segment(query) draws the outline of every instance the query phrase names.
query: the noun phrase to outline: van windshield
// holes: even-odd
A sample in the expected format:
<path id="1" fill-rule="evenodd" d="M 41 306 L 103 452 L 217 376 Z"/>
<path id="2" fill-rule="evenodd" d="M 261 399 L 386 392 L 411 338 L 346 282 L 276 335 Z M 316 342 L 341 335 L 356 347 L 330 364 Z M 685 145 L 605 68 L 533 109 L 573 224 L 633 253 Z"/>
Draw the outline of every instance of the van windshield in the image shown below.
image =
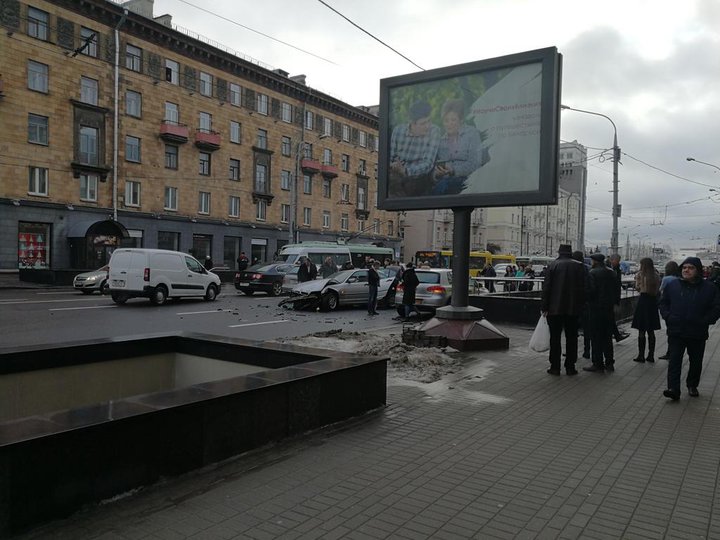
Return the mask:
<path id="1" fill-rule="evenodd" d="M 299 256 L 296 254 L 284 253 L 280 253 L 282 254 L 279 254 L 275 262 L 293 264 L 297 260 Z"/>

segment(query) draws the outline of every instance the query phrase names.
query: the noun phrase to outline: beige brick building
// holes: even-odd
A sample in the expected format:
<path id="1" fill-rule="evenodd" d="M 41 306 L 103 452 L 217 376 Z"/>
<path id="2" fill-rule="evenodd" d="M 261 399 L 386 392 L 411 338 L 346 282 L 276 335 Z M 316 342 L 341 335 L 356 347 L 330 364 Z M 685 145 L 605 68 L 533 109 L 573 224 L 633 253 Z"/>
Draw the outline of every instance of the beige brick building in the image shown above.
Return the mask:
<path id="1" fill-rule="evenodd" d="M 178 249 L 233 267 L 240 251 L 266 261 L 286 242 L 349 238 L 398 247 L 397 214 L 376 210 L 377 117 L 366 108 L 357 108 L 306 86 L 304 76 L 290 77 L 285 71 L 269 69 L 207 40 L 193 38 L 173 28 L 168 16 L 152 19 L 152 3 L 147 0 L 120 5 L 102 0 L 0 0 L 0 200 L 0 269 L 31 269 L 95 268 L 105 263 L 114 248 L 121 245 Z"/>

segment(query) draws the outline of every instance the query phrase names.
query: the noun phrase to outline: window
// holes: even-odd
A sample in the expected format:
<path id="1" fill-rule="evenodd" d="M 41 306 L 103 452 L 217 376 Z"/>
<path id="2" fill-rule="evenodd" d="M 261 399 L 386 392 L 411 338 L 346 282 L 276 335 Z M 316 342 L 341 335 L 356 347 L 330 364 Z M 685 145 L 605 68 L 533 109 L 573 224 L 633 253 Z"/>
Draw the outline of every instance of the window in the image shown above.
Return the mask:
<path id="1" fill-rule="evenodd" d="M 303 145 L 303 156 L 307 159 L 313 159 L 313 145 L 310 143 L 304 142 Z"/>
<path id="2" fill-rule="evenodd" d="M 349 184 L 342 184 L 341 187 L 341 202 L 345 202 L 345 203 L 349 202 L 350 187 Z"/>
<path id="3" fill-rule="evenodd" d="M 213 80 L 212 75 L 204 72 L 200 72 L 200 78 L 199 76 L 200 84 L 200 94 L 206 96 L 212 96 L 212 90 Z"/>
<path id="4" fill-rule="evenodd" d="M 357 223 L 357 232 L 363 232 L 365 229 L 365 221 L 363 220 L 358 220 Z"/>
<path id="5" fill-rule="evenodd" d="M 132 181 L 126 181 L 125 198 L 125 206 L 140 206 L 141 202 L 141 186 L 140 182 Z"/>
<path id="6" fill-rule="evenodd" d="M 212 115 L 208 113 L 204 112 L 199 112 L 199 130 L 206 132 L 210 132 L 212 129 Z"/>
<path id="7" fill-rule="evenodd" d="M 291 188 L 291 172 L 286 170 L 282 170 L 281 173 L 281 189 L 284 190 L 290 190 Z"/>
<path id="8" fill-rule="evenodd" d="M 380 232 L 380 220 L 376 218 L 376 219 L 373 220 L 373 233 L 375 234 L 379 234 Z"/>
<path id="9" fill-rule="evenodd" d="M 165 80 L 170 83 L 175 85 L 179 85 L 179 64 L 174 61 L 169 59 L 165 59 Z"/>
<path id="10" fill-rule="evenodd" d="M 79 159 L 81 163 L 93 165 L 98 165 L 98 130 L 99 129 L 85 126 L 81 126 L 79 131 L 80 137 Z"/>
<path id="11" fill-rule="evenodd" d="M 265 200 L 259 199 L 256 203 L 256 219 L 259 221 L 265 221 L 266 218 L 267 204 Z"/>
<path id="12" fill-rule="evenodd" d="M 180 232 L 158 231 L 158 238 L 157 247 L 160 249 L 165 249 L 173 251 L 178 251 L 180 248 Z"/>
<path id="13" fill-rule="evenodd" d="M 178 202 L 178 190 L 176 187 L 172 187 L 166 186 L 164 190 L 164 209 L 169 210 L 176 211 Z"/>
<path id="14" fill-rule="evenodd" d="M 140 118 L 142 113 L 142 95 L 137 92 L 128 90 L 126 93 L 126 113 L 127 115 Z"/>
<path id="15" fill-rule="evenodd" d="M 326 148 L 324 149 L 323 150 L 323 164 L 327 165 L 331 165 L 332 163 L 332 152 L 330 149 Z"/>
<path id="16" fill-rule="evenodd" d="M 362 148 L 367 146 L 367 133 L 364 131 L 360 130 L 359 133 L 359 144 Z"/>
<path id="17" fill-rule="evenodd" d="M 97 194 L 98 176 L 94 175 L 80 174 L 80 199 L 86 201 L 97 201 Z"/>
<path id="18" fill-rule="evenodd" d="M 290 137 L 284 136 L 283 136 L 281 140 L 281 154 L 284 156 L 291 156 L 291 141 Z"/>
<path id="19" fill-rule="evenodd" d="M 174 124 L 179 124 L 179 107 L 177 104 L 170 102 L 165 102 L 165 116 L 164 121 Z"/>
<path id="20" fill-rule="evenodd" d="M 258 129 L 257 134 L 257 147 L 263 149 L 267 149 L 268 141 L 267 135 L 267 131 L 263 129 Z"/>
<path id="21" fill-rule="evenodd" d="M 349 142 L 350 138 L 350 126 L 343 123 L 342 128 L 342 140 L 346 142 Z"/>
<path id="22" fill-rule="evenodd" d="M 367 175 L 367 170 L 366 161 L 363 159 L 359 159 L 358 170 L 358 174 L 365 176 Z"/>
<path id="23" fill-rule="evenodd" d="M 267 167 L 262 164 L 256 164 L 255 168 L 255 172 L 254 191 L 260 193 L 268 193 L 267 179 L 266 175 L 267 171 Z"/>
<path id="24" fill-rule="evenodd" d="M 330 198 L 331 196 L 331 181 L 328 179 L 323 179 L 323 184 L 322 189 L 324 198 Z"/>
<path id="25" fill-rule="evenodd" d="M 323 135 L 326 136 L 331 136 L 332 134 L 332 120 L 329 118 L 324 118 L 323 121 Z"/>
<path id="26" fill-rule="evenodd" d="M 241 106 L 241 86 L 235 83 L 230 83 L 229 87 L 230 91 L 230 103 L 235 106 Z"/>
<path id="27" fill-rule="evenodd" d="M 323 220 L 322 225 L 323 228 L 330 228 L 331 216 L 330 212 L 328 211 L 323 211 L 323 217 L 322 215 Z"/>
<path id="28" fill-rule="evenodd" d="M 303 211 L 303 225 L 310 226 L 311 224 L 311 215 L 312 209 L 304 206 Z"/>
<path id="29" fill-rule="evenodd" d="M 342 171 L 347 172 L 349 172 L 350 168 L 350 156 L 346 154 L 343 154 L 342 157 L 341 165 Z"/>
<path id="30" fill-rule="evenodd" d="M 80 92 L 80 101 L 93 105 L 98 105 L 98 93 L 99 93 L 97 80 L 85 77 L 81 77 Z"/>
<path id="31" fill-rule="evenodd" d="M 303 175 L 303 193 L 308 194 L 312 194 L 312 177 L 309 175 Z"/>
<path id="32" fill-rule="evenodd" d="M 357 190 L 357 208 L 360 210 L 365 210 L 366 208 L 366 190 L 363 186 L 359 186 Z"/>
<path id="33" fill-rule="evenodd" d="M 48 145 L 48 117 L 37 115 L 30 113 L 28 116 L 28 142 L 37 144 Z"/>
<path id="34" fill-rule="evenodd" d="M 268 114 L 268 96 L 260 93 L 256 94 L 256 109 L 259 114 L 266 115 Z"/>
<path id="35" fill-rule="evenodd" d="M 141 162 L 141 141 L 139 138 L 127 135 L 126 138 L 126 146 L 125 157 L 127 161 L 137 162 Z"/>
<path id="36" fill-rule="evenodd" d="M 281 105 L 281 119 L 283 122 L 290 123 L 292 122 L 292 108 L 290 104 L 283 102 Z"/>
<path id="37" fill-rule="evenodd" d="M 48 67 L 47 65 L 32 61 L 28 61 L 28 88 L 35 91 L 47 93 L 49 84 Z"/>
<path id="38" fill-rule="evenodd" d="M 313 128 L 314 122 L 314 113 L 311 111 L 306 111 L 305 114 L 305 129 L 311 130 L 315 129 Z"/>
<path id="39" fill-rule="evenodd" d="M 178 169 L 178 160 L 179 148 L 174 145 L 165 144 L 165 168 L 172 169 Z"/>
<path id="40" fill-rule="evenodd" d="M 341 213 L 341 230 L 343 231 L 347 231 L 349 227 L 349 216 L 347 213 L 343 213 L 342 215 Z"/>
<path id="41" fill-rule="evenodd" d="M 239 122 L 231 121 L 230 124 L 230 140 L 232 143 L 241 144 L 241 125 Z"/>
<path id="42" fill-rule="evenodd" d="M 229 159 L 229 180 L 240 181 L 240 160 L 236 159 Z"/>
<path id="43" fill-rule="evenodd" d="M 201 152 L 199 154 L 199 174 L 205 176 L 209 176 L 211 172 L 211 153 Z"/>
<path id="44" fill-rule="evenodd" d="M 394 234 L 394 222 L 391 220 L 389 220 L 387 224 L 388 237 L 389 236 L 393 236 Z"/>
<path id="45" fill-rule="evenodd" d="M 282 223 L 288 223 L 290 220 L 290 205 L 286 204 L 281 204 L 281 217 L 280 219 Z"/>
<path id="46" fill-rule="evenodd" d="M 211 196 L 211 192 L 205 192 L 201 191 L 199 194 L 199 200 L 198 213 L 203 214 L 209 214 L 210 212 Z"/>
<path id="47" fill-rule="evenodd" d="M 48 195 L 48 168 L 36 167 L 31 166 L 29 169 L 29 174 L 28 193 L 34 195 Z"/>
<path id="48" fill-rule="evenodd" d="M 81 27 L 80 34 L 81 42 L 80 46 L 81 48 L 80 53 L 91 57 L 97 57 L 97 43 L 98 45 L 97 33 L 89 28 Z"/>
<path id="49" fill-rule="evenodd" d="M 240 213 L 240 198 L 236 196 L 229 196 L 228 216 L 233 217 L 239 217 Z"/>
<path id="50" fill-rule="evenodd" d="M 125 64 L 126 68 L 132 71 L 139 72 L 141 71 L 142 55 L 142 49 L 128 44 L 126 45 Z"/>
<path id="51" fill-rule="evenodd" d="M 49 14 L 46 12 L 29 6 L 27 15 L 28 17 L 28 23 L 27 32 L 29 36 L 46 41 L 48 40 L 48 28 Z"/>

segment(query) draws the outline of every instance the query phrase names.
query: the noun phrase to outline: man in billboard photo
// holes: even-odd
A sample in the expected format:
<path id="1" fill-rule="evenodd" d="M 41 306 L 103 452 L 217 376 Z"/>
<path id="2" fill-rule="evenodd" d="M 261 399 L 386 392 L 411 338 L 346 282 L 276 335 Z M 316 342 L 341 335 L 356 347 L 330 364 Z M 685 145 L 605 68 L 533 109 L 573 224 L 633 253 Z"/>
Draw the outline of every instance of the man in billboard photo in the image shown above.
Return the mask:
<path id="1" fill-rule="evenodd" d="M 389 197 L 406 197 L 430 195 L 434 180 L 433 176 L 441 134 L 440 129 L 431 122 L 431 105 L 426 101 L 420 100 L 413 103 L 409 109 L 409 122 L 397 125 L 392 131 L 390 153 L 389 190 Z"/>

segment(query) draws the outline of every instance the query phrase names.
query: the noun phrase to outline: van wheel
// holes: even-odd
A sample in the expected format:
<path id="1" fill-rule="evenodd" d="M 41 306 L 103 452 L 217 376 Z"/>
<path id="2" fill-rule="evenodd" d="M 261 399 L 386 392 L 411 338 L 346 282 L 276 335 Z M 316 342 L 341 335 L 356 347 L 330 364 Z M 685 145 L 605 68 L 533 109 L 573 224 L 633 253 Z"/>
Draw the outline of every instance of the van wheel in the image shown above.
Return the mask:
<path id="1" fill-rule="evenodd" d="M 126 295 L 122 293 L 117 293 L 113 292 L 112 294 L 111 292 L 111 297 L 115 304 L 121 305 L 125 304 L 128 299 L 127 295 Z"/>
<path id="2" fill-rule="evenodd" d="M 204 298 L 205 298 L 206 301 L 213 301 L 217 298 L 217 294 L 218 294 L 217 288 L 214 284 L 210 284 L 208 287 Z"/>
<path id="3" fill-rule="evenodd" d="M 271 289 L 269 293 L 270 296 L 277 296 L 281 294 L 282 292 L 282 284 L 279 282 L 274 282 Z"/>
<path id="4" fill-rule="evenodd" d="M 331 291 L 322 296 L 320 304 L 321 311 L 333 311 L 337 309 L 339 301 L 338 293 Z"/>
<path id="5" fill-rule="evenodd" d="M 168 291 L 164 285 L 158 285 L 154 290 L 150 297 L 151 303 L 158 306 L 163 304 L 167 301 Z"/>

